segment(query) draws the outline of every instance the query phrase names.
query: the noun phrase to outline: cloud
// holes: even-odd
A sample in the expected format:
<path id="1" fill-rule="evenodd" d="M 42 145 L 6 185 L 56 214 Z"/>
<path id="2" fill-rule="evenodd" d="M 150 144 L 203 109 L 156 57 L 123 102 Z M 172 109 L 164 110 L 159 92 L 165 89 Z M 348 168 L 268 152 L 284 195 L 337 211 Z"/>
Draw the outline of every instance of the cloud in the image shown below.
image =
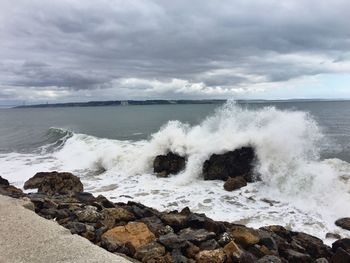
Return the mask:
<path id="1" fill-rule="evenodd" d="M 89 1 L 77 0 L 20 0 L 16 1 L 4 0 L 0 2 L 0 70 L 0 89 L 10 89 L 14 92 L 0 92 L 0 99 L 28 99 L 77 100 L 121 98 L 162 98 L 245 97 L 264 96 L 264 92 L 277 86 L 288 86 L 301 80 L 329 74 L 349 74 L 350 62 L 350 29 L 347 18 L 350 11 L 350 3 L 345 0 L 325 1 L 259 0 L 215 1 L 178 1 L 144 0 L 138 1 L 104 0 Z"/>

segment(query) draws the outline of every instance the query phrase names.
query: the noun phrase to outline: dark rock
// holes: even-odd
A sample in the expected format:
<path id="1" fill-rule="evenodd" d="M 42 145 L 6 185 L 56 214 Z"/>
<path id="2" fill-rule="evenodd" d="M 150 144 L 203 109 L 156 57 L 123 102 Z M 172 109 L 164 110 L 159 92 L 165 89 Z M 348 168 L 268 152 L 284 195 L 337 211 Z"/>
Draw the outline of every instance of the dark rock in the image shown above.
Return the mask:
<path id="1" fill-rule="evenodd" d="M 156 216 L 160 217 L 161 215 L 161 213 L 156 210 L 145 206 L 139 203 L 129 201 L 127 204 L 127 206 L 125 208 L 127 209 L 137 217 L 135 218 L 143 218 L 147 217 Z"/>
<path id="2" fill-rule="evenodd" d="M 233 191 L 241 188 L 247 185 L 247 183 L 243 176 L 238 176 L 236 177 L 232 177 L 228 178 L 224 185 L 224 189 L 227 191 Z"/>
<path id="3" fill-rule="evenodd" d="M 70 173 L 46 172 L 40 172 L 35 175 L 27 181 L 26 181 L 24 185 L 24 189 L 33 189 L 38 188 L 38 192 L 45 193 L 49 195 L 60 194 L 60 193 L 65 194 L 74 194 L 79 192 L 83 192 L 83 186 L 79 178 Z"/>
<path id="4" fill-rule="evenodd" d="M 310 255 L 298 252 L 294 250 L 290 249 L 286 250 L 285 250 L 282 255 L 284 258 L 288 260 L 288 262 L 293 263 L 307 263 L 312 262 Z"/>
<path id="5" fill-rule="evenodd" d="M 340 239 L 336 241 L 332 244 L 332 251 L 335 252 L 336 252 L 338 248 L 342 248 L 343 249 L 347 252 L 350 253 L 350 239 L 348 238 L 342 238 L 344 239 Z"/>
<path id="6" fill-rule="evenodd" d="M 251 147 L 244 147 L 222 154 L 213 154 L 209 159 L 204 162 L 203 169 L 203 175 L 205 180 L 221 180 L 226 181 L 229 177 L 233 177 L 242 176 L 249 182 L 253 181 L 251 176 L 252 174 L 253 164 L 255 157 L 254 149 Z"/>
<path id="7" fill-rule="evenodd" d="M 256 262 L 261 263 L 280 263 L 282 262 L 280 258 L 276 256 L 271 255 L 267 255 L 263 257 Z"/>
<path id="8" fill-rule="evenodd" d="M 200 248 L 192 243 L 191 242 L 187 242 L 186 255 L 189 258 L 195 258 L 196 254 L 198 254 L 200 250 Z"/>
<path id="9" fill-rule="evenodd" d="M 207 217 L 203 214 L 199 214 L 191 213 L 188 217 L 188 226 L 194 228 L 203 228 L 210 232 L 214 232 L 218 234 L 223 233 L 226 229 L 226 228 L 223 222 L 215 221 Z"/>
<path id="10" fill-rule="evenodd" d="M 0 175 L 0 185 L 10 186 L 8 185 L 10 185 L 8 179 L 7 181 L 4 177 L 3 179 Z"/>
<path id="11" fill-rule="evenodd" d="M 342 228 L 350 231 L 350 218 L 349 217 L 347 218 L 343 218 L 339 219 L 334 223 L 338 226 Z"/>
<path id="12" fill-rule="evenodd" d="M 273 237 L 263 237 L 262 239 L 261 237 L 259 244 L 261 244 L 268 248 L 270 250 L 276 251 L 278 250 L 278 246 L 277 246 L 276 242 Z"/>
<path id="13" fill-rule="evenodd" d="M 150 243 L 145 245 L 137 249 L 135 254 L 134 257 L 139 260 L 143 262 L 147 262 L 161 257 L 164 255 L 165 255 L 166 250 L 165 250 L 164 246 L 163 246 L 156 242 L 152 242 Z"/>
<path id="14" fill-rule="evenodd" d="M 179 234 L 180 239 L 186 240 L 192 242 L 196 244 L 198 244 L 207 240 L 215 237 L 217 235 L 213 232 L 209 232 L 204 229 L 197 229 L 187 228 L 180 231 Z"/>
<path id="15" fill-rule="evenodd" d="M 257 262 L 257 260 L 251 253 L 244 251 L 239 258 L 239 263 L 253 263 Z"/>
<path id="16" fill-rule="evenodd" d="M 188 222 L 188 216 L 180 213 L 176 213 L 172 212 L 170 213 L 164 214 L 161 218 L 163 222 L 167 225 L 171 226 L 173 228 L 177 231 L 183 228 L 185 228 Z"/>
<path id="17" fill-rule="evenodd" d="M 67 224 L 63 226 L 67 228 L 71 231 L 72 234 L 80 234 L 86 231 L 86 225 L 84 223 L 76 222 L 70 222 L 68 223 Z"/>
<path id="18" fill-rule="evenodd" d="M 350 253 L 349 253 L 340 247 L 336 250 L 336 251 L 332 258 L 331 257 L 330 263 L 349 263 L 350 261 Z"/>
<path id="19" fill-rule="evenodd" d="M 269 232 L 272 232 L 276 234 L 283 239 L 289 242 L 291 242 L 292 235 L 291 231 L 290 231 L 286 229 L 282 226 L 276 225 L 269 225 L 271 226 L 266 226 L 259 229 L 264 230 L 265 230 Z"/>
<path id="20" fill-rule="evenodd" d="M 220 248 L 220 246 L 216 240 L 214 239 L 210 239 L 201 243 L 200 244 L 199 246 L 200 250 L 213 250 L 219 248 Z"/>
<path id="21" fill-rule="evenodd" d="M 8 185 L 0 185 L 0 195 L 2 195 L 9 196 L 14 198 L 18 198 L 26 196 L 21 189 L 14 187 L 16 186 Z"/>
<path id="22" fill-rule="evenodd" d="M 227 244 L 231 242 L 232 241 L 234 241 L 233 237 L 227 232 L 223 232 L 225 233 L 220 234 L 218 238 L 218 243 L 223 247 Z"/>
<path id="23" fill-rule="evenodd" d="M 113 208 L 115 207 L 114 203 L 110 201 L 105 197 L 102 195 L 100 195 L 96 197 L 95 200 L 96 202 L 100 204 L 105 208 Z"/>
<path id="24" fill-rule="evenodd" d="M 297 242 L 300 246 L 304 248 L 309 255 L 313 258 L 322 258 L 320 257 L 330 258 L 331 256 L 331 248 L 323 244 L 323 241 L 318 238 L 315 237 L 304 233 L 297 233 L 292 239 Z"/>
<path id="25" fill-rule="evenodd" d="M 174 249 L 171 253 L 172 261 L 175 263 L 188 263 L 189 261 L 187 257 L 186 257 L 182 254 L 180 249 Z"/>
<path id="26" fill-rule="evenodd" d="M 160 174 L 162 178 L 163 177 L 167 177 L 170 174 L 176 174 L 178 173 L 185 168 L 185 158 L 174 153 L 170 152 L 166 155 L 158 155 L 154 160 L 153 166 L 154 168 L 154 172 Z"/>
<path id="27" fill-rule="evenodd" d="M 327 234 L 326 232 L 326 238 L 335 239 L 341 239 L 341 236 L 339 234 L 333 233 L 328 232 Z"/>
<path id="28" fill-rule="evenodd" d="M 148 217 L 140 219 L 140 221 L 145 223 L 152 232 L 158 237 L 169 233 L 173 233 L 175 231 L 168 225 L 164 225 L 162 221 L 157 217 L 155 216 L 150 216 L 152 217 Z"/>
<path id="29" fill-rule="evenodd" d="M 329 263 L 329 261 L 327 259 L 323 258 L 319 258 L 315 260 L 315 263 Z"/>
<path id="30" fill-rule="evenodd" d="M 173 233 L 168 233 L 168 234 L 160 236 L 159 238 L 159 242 L 169 249 L 172 249 L 186 247 L 186 240 L 179 236 Z"/>
<path id="31" fill-rule="evenodd" d="M 83 204 L 88 204 L 90 205 L 96 201 L 96 199 L 91 193 L 85 192 L 80 192 L 75 194 L 75 198 L 80 202 L 85 203 Z"/>

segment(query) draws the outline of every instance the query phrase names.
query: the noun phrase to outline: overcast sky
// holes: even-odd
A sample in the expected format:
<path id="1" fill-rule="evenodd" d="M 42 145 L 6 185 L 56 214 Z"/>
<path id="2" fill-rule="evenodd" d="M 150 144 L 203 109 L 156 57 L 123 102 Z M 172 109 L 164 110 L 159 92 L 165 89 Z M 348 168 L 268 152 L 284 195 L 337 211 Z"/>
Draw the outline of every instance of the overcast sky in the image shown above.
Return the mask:
<path id="1" fill-rule="evenodd" d="M 117 99 L 149 99 L 154 98 L 177 99 L 228 98 L 251 99 L 324 98 L 350 98 L 350 1 L 346 0 L 237 0 L 227 1 L 179 0 L 175 1 L 155 0 L 134 1 L 126 0 L 0 0 L 0 103 L 19 102 L 112 100 Z"/>

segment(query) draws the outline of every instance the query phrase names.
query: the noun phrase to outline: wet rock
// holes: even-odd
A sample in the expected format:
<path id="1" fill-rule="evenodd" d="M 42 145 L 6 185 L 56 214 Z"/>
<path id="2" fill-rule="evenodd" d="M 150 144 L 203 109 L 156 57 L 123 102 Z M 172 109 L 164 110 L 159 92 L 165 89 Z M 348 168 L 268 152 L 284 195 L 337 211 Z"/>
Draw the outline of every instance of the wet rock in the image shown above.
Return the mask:
<path id="1" fill-rule="evenodd" d="M 195 256 L 199 253 L 200 249 L 199 247 L 190 242 L 187 242 L 186 255 L 189 258 L 195 258 Z"/>
<path id="2" fill-rule="evenodd" d="M 218 238 L 218 243 L 223 247 L 230 242 L 233 241 L 233 237 L 227 232 L 223 232 L 225 233 L 220 234 Z"/>
<path id="3" fill-rule="evenodd" d="M 76 212 L 77 219 L 81 222 L 88 222 L 95 223 L 102 218 L 102 214 L 98 212 L 97 213 L 97 208 L 93 206 L 86 206 L 83 210 L 79 211 Z"/>
<path id="4" fill-rule="evenodd" d="M 139 260 L 143 262 L 148 262 L 151 260 L 155 260 L 165 255 L 166 252 L 165 247 L 156 242 L 152 242 L 150 243 L 145 245 L 137 249 L 135 254 L 134 257 Z"/>
<path id="5" fill-rule="evenodd" d="M 84 223 L 78 222 L 68 222 L 64 227 L 68 228 L 71 232 L 73 234 L 83 234 L 81 233 L 86 232 L 86 225 Z"/>
<path id="6" fill-rule="evenodd" d="M 288 262 L 293 263 L 307 263 L 312 262 L 310 255 L 298 252 L 294 250 L 290 249 L 287 250 L 286 249 L 282 255 L 282 256 L 288 260 Z"/>
<path id="7" fill-rule="evenodd" d="M 248 247 L 258 243 L 260 240 L 260 236 L 257 230 L 254 230 L 254 229 L 241 226 L 235 226 L 231 228 L 230 235 L 234 238 L 235 242 L 243 246 L 244 247 Z"/>
<path id="8" fill-rule="evenodd" d="M 152 232 L 158 237 L 162 235 L 165 235 L 169 233 L 173 233 L 175 231 L 168 225 L 164 225 L 162 221 L 159 218 L 155 216 L 150 216 L 152 217 L 148 217 L 140 219 L 140 221 L 145 223 Z"/>
<path id="9" fill-rule="evenodd" d="M 118 208 L 107 208 L 102 210 L 102 214 L 104 218 L 102 221 L 104 225 L 105 225 L 109 228 L 111 228 L 115 226 L 116 222 L 124 221 L 126 222 L 131 221 L 135 219 L 135 217 L 132 213 L 125 209 L 120 207 L 116 207 Z"/>
<path id="10" fill-rule="evenodd" d="M 203 169 L 203 175 L 205 180 L 221 180 L 226 181 L 229 177 L 233 177 L 242 176 L 249 182 L 253 181 L 251 176 L 252 174 L 253 164 L 255 157 L 254 149 L 251 147 L 242 147 L 242 148 L 227 152 L 223 154 L 215 154 L 211 155 L 209 159 L 204 162 Z"/>
<path id="11" fill-rule="evenodd" d="M 259 243 L 263 245 L 269 249 L 270 250 L 277 251 L 278 249 L 277 243 L 276 242 L 273 237 L 264 237 L 262 238 L 261 238 Z"/>
<path id="12" fill-rule="evenodd" d="M 263 257 L 256 262 L 261 263 L 280 263 L 282 262 L 280 258 L 276 256 L 271 255 L 267 255 Z"/>
<path id="13" fill-rule="evenodd" d="M 131 222 L 127 224 L 128 225 L 115 227 L 109 230 L 103 234 L 101 239 L 105 246 L 118 249 L 118 247 L 128 247 L 131 251 L 131 253 L 135 252 L 139 248 L 145 245 L 150 243 L 155 240 L 155 236 L 148 228 L 145 223 L 139 222 Z"/>
<path id="14" fill-rule="evenodd" d="M 168 249 L 181 248 L 186 246 L 186 240 L 177 235 L 173 233 L 168 233 L 168 234 L 160 236 L 159 238 L 159 242 L 168 248 Z"/>
<path id="15" fill-rule="evenodd" d="M 177 263 L 189 263 L 189 259 L 182 254 L 180 249 L 175 249 L 171 252 L 172 262 Z"/>
<path id="16" fill-rule="evenodd" d="M 209 240 L 202 242 L 199 246 L 201 250 L 213 250 L 219 248 L 220 248 L 220 246 L 216 240 L 214 239 L 209 239 Z"/>
<path id="17" fill-rule="evenodd" d="M 170 213 L 163 215 L 161 218 L 163 222 L 167 225 L 169 225 L 176 230 L 181 230 L 179 229 L 185 228 L 188 222 L 188 216 L 180 213 Z"/>
<path id="18" fill-rule="evenodd" d="M 350 261 L 350 253 L 349 253 L 340 247 L 336 250 L 336 251 L 332 258 L 331 257 L 330 263 L 349 263 Z"/>
<path id="19" fill-rule="evenodd" d="M 341 236 L 339 234 L 327 232 L 325 237 L 331 239 L 341 239 Z"/>
<path id="20" fill-rule="evenodd" d="M 8 180 L 0 176 L 0 185 L 9 186 L 10 185 Z"/>
<path id="21" fill-rule="evenodd" d="M 197 229 L 187 228 L 180 231 L 179 234 L 180 239 L 186 240 L 192 242 L 196 244 L 198 244 L 207 240 L 215 237 L 217 235 L 213 232 L 209 232 L 204 229 Z"/>
<path id="22" fill-rule="evenodd" d="M 38 188 L 38 192 L 45 193 L 49 195 L 60 194 L 60 193 L 65 194 L 74 194 L 79 192 L 83 192 L 83 186 L 79 178 L 70 173 L 62 172 L 64 173 L 54 172 L 40 172 L 35 175 L 27 181 L 26 181 L 24 185 L 24 189 L 33 189 Z"/>
<path id="23" fill-rule="evenodd" d="M 2 195 L 9 196 L 14 198 L 18 198 L 26 196 L 26 194 L 24 194 L 22 190 L 11 185 L 0 185 L 0 194 Z"/>
<path id="24" fill-rule="evenodd" d="M 185 158 L 174 153 L 170 152 L 166 155 L 158 155 L 154 160 L 153 166 L 154 168 L 154 172 L 159 174 L 162 177 L 166 177 L 170 174 L 176 174 L 178 173 L 185 168 Z"/>
<path id="25" fill-rule="evenodd" d="M 322 258 L 320 257 L 330 258 L 331 254 L 331 248 L 323 244 L 323 241 L 318 238 L 315 237 L 304 233 L 296 233 L 298 234 L 292 237 L 293 241 L 296 241 L 300 246 L 304 248 L 307 253 L 313 258 Z"/>
<path id="26" fill-rule="evenodd" d="M 350 219 L 349 217 L 347 218 L 343 218 L 339 219 L 334 223 L 338 226 L 346 230 L 349 230 L 350 232 Z"/>
<path id="27" fill-rule="evenodd" d="M 100 195 L 96 197 L 95 200 L 96 202 L 100 204 L 105 208 L 113 208 L 115 207 L 114 203 L 110 201 L 105 197 L 102 195 Z"/>
<path id="28" fill-rule="evenodd" d="M 291 241 L 292 235 L 291 231 L 290 231 L 286 229 L 282 226 L 276 225 L 269 225 L 271 226 L 266 226 L 259 229 L 264 230 L 270 232 L 272 232 L 276 234 L 283 239 L 289 242 Z"/>
<path id="29" fill-rule="evenodd" d="M 236 177 L 232 177 L 228 178 L 224 185 L 224 189 L 227 191 L 233 191 L 241 188 L 247 185 L 247 183 L 243 176 L 238 176 Z"/>
<path id="30" fill-rule="evenodd" d="M 257 259 L 250 253 L 246 251 L 244 251 L 241 256 L 240 256 L 238 260 L 237 260 L 233 262 L 246 263 L 253 263 L 257 262 Z"/>
<path id="31" fill-rule="evenodd" d="M 80 202 L 85 203 L 83 204 L 88 204 L 90 205 L 96 201 L 96 199 L 91 193 L 85 192 L 80 192 L 75 194 L 75 198 Z"/>
<path id="32" fill-rule="evenodd" d="M 226 259 L 226 256 L 223 250 L 224 249 L 217 249 L 215 250 L 204 250 L 199 252 L 196 257 L 196 262 L 199 263 L 224 263 Z"/>
<path id="33" fill-rule="evenodd" d="M 188 217 L 188 226 L 194 228 L 203 228 L 210 232 L 214 232 L 218 234 L 223 233 L 226 229 L 224 223 L 217 221 L 215 221 L 207 217 L 203 214 L 199 214 L 191 213 Z"/>
<path id="34" fill-rule="evenodd" d="M 347 252 L 350 253 L 350 239 L 348 238 L 342 238 L 344 239 L 340 239 L 336 241 L 332 244 L 332 251 L 335 252 L 336 252 L 338 248 L 342 248 L 343 249 Z"/>

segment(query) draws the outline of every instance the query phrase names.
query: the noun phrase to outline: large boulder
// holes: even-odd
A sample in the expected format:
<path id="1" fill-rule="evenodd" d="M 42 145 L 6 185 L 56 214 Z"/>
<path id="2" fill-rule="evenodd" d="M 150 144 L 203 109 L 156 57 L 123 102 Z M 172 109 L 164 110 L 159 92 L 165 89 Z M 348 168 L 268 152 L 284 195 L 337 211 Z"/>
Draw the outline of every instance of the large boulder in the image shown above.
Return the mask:
<path id="1" fill-rule="evenodd" d="M 109 230 L 102 235 L 102 243 L 104 247 L 113 252 L 118 250 L 119 248 L 128 247 L 129 251 L 133 254 L 140 248 L 150 243 L 156 239 L 155 235 L 148 229 L 147 225 L 141 222 L 131 222 L 127 224 L 128 225 L 115 227 Z"/>
<path id="2" fill-rule="evenodd" d="M 347 218 L 342 218 L 338 219 L 335 223 L 336 225 L 342 228 L 350 231 L 350 219 L 349 217 Z"/>
<path id="3" fill-rule="evenodd" d="M 230 177 L 243 176 L 246 181 L 250 182 L 254 181 L 253 180 L 252 176 L 253 164 L 255 157 L 254 149 L 251 147 L 244 147 L 231 151 L 222 154 L 215 154 L 211 155 L 209 159 L 204 162 L 203 169 L 203 175 L 205 180 L 221 180 L 226 181 Z"/>
<path id="4" fill-rule="evenodd" d="M 166 155 L 158 155 L 154 160 L 153 166 L 154 168 L 154 172 L 158 174 L 158 176 L 162 177 L 166 177 L 170 174 L 177 174 L 185 168 L 185 162 L 186 162 L 185 158 L 177 154 L 170 152 Z"/>
<path id="5" fill-rule="evenodd" d="M 66 172 L 59 172 L 53 171 L 55 172 L 40 172 L 36 174 L 31 178 L 27 181 L 26 181 L 24 185 L 24 189 L 33 189 L 37 188 L 38 192 L 45 193 L 49 195 L 60 194 L 73 194 L 83 192 L 83 185 L 78 177 L 70 173 Z"/>

